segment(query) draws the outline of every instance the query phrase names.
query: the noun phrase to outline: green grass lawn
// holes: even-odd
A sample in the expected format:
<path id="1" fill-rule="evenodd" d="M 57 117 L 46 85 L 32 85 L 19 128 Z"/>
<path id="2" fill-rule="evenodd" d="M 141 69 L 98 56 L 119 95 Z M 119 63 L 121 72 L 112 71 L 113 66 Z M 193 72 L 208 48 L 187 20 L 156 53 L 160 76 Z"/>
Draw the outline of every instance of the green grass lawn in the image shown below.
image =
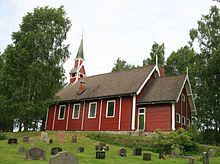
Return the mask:
<path id="1" fill-rule="evenodd" d="M 120 148 L 122 148 L 121 146 L 113 145 L 109 145 L 109 151 L 106 151 L 106 159 L 95 159 L 95 146 L 100 142 L 89 139 L 90 138 L 86 137 L 86 133 L 80 132 L 65 132 L 65 143 L 61 144 L 56 141 L 56 136 L 57 132 L 49 132 L 49 138 L 51 138 L 55 141 L 51 144 L 44 143 L 40 141 L 40 136 L 41 132 L 23 132 L 19 133 L 7 133 L 7 136 L 11 138 L 18 138 L 18 145 L 11 145 L 7 144 L 7 140 L 0 140 L 0 164 L 24 164 L 22 163 L 29 164 L 45 164 L 49 162 L 50 156 L 51 148 L 56 147 L 62 147 L 63 151 L 67 151 L 75 155 L 78 159 L 79 164 L 100 164 L 104 163 L 109 164 L 140 164 L 144 163 L 155 164 L 168 164 L 172 163 L 181 164 L 187 164 L 188 160 L 184 159 L 174 158 L 169 157 L 164 160 L 160 160 L 157 153 L 152 153 L 152 161 L 143 161 L 141 156 L 133 156 L 133 150 L 130 148 L 126 148 L 127 152 L 127 157 L 120 157 L 118 154 Z M 35 161 L 29 160 L 25 160 L 25 155 L 17 155 L 18 147 L 23 146 L 27 149 L 33 147 L 39 147 L 43 149 L 46 153 L 46 160 L 42 161 L 36 160 Z M 33 145 L 23 143 L 22 140 L 24 136 L 29 136 L 35 138 L 35 144 Z M 220 157 L 210 159 L 210 164 L 220 164 Z M 77 135 L 78 143 L 71 143 L 71 137 L 73 134 Z M 202 164 L 202 161 L 200 160 L 200 156 L 196 156 L 195 164 Z M 85 152 L 81 153 L 77 151 L 80 146 L 85 147 Z M 148 151 L 143 151 L 146 152 Z"/>

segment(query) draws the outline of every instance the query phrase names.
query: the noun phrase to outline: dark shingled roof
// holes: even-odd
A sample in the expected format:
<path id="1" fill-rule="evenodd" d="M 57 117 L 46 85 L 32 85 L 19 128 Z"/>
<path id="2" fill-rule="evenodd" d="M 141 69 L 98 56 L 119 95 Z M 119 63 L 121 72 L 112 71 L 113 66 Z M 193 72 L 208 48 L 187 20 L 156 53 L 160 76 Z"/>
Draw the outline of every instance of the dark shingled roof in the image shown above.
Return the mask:
<path id="1" fill-rule="evenodd" d="M 68 85 L 59 92 L 58 92 L 57 96 L 59 96 L 59 101 L 63 101 L 74 100 L 74 101 L 86 99 L 98 98 L 103 97 L 107 97 L 121 95 L 126 95 L 134 93 L 136 93 L 141 86 L 149 75 L 155 66 L 156 65 L 150 65 L 146 67 L 137 68 L 135 69 L 122 71 L 103 74 L 87 77 L 82 78 L 82 79 L 85 83 L 85 91 L 81 94 L 79 96 L 78 92 L 80 83 L 80 81 L 74 84 L 70 84 Z"/>
<path id="2" fill-rule="evenodd" d="M 147 87 L 146 86 L 142 93 L 138 98 L 137 102 L 140 104 L 140 103 L 144 103 L 161 102 L 172 101 L 176 101 L 181 90 L 183 84 L 186 77 L 186 75 L 182 75 L 178 76 L 174 76 L 161 78 L 158 78 L 150 82 Z"/>

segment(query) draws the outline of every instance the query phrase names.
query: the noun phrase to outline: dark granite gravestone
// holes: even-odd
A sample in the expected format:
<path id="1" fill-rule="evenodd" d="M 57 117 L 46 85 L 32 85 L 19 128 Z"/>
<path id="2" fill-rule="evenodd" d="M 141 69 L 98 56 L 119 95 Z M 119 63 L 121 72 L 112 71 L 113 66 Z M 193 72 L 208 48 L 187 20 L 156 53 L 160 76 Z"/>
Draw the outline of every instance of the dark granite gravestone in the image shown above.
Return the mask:
<path id="1" fill-rule="evenodd" d="M 122 157 L 126 157 L 126 149 L 123 148 L 119 150 L 119 155 Z"/>
<path id="2" fill-rule="evenodd" d="M 20 154 L 25 155 L 26 153 L 26 148 L 25 150 L 24 146 L 20 146 L 18 149 L 18 150 L 17 154 Z"/>
<path id="3" fill-rule="evenodd" d="M 29 143 L 29 141 L 30 137 L 26 136 L 24 137 L 23 138 L 23 142 L 27 143 L 28 145 Z"/>
<path id="4" fill-rule="evenodd" d="M 79 147 L 79 152 L 84 152 L 85 148 L 84 150 L 84 147 Z"/>
<path id="5" fill-rule="evenodd" d="M 47 132 L 41 132 L 41 141 L 46 142 L 48 143 L 49 139 L 48 134 Z"/>
<path id="6" fill-rule="evenodd" d="M 142 149 L 140 148 L 134 148 L 133 151 L 133 155 L 137 156 L 141 156 L 142 154 Z"/>
<path id="7" fill-rule="evenodd" d="M 96 154 L 96 159 L 105 159 L 105 151 L 97 151 Z"/>
<path id="8" fill-rule="evenodd" d="M 151 154 L 149 153 L 143 153 L 143 160 L 149 161 L 150 159 L 151 161 Z"/>
<path id="9" fill-rule="evenodd" d="M 41 148 L 35 147 L 30 149 L 26 152 L 26 159 L 31 160 L 45 160 L 45 153 Z"/>
<path id="10" fill-rule="evenodd" d="M 76 157 L 72 154 L 68 152 L 67 152 L 63 151 L 65 152 L 60 152 L 57 154 L 53 156 L 52 155 L 49 161 L 49 164 L 78 164 L 78 161 Z"/>
<path id="11" fill-rule="evenodd" d="M 75 135 L 72 136 L 72 141 L 70 142 L 74 143 L 77 143 L 77 136 Z"/>
<path id="12" fill-rule="evenodd" d="M 202 156 L 203 154 L 203 164 L 209 164 L 209 157 L 208 152 L 203 152 Z"/>
<path id="13" fill-rule="evenodd" d="M 57 135 L 57 141 L 60 143 L 64 143 L 64 133 L 63 132 L 59 132 Z"/>
<path id="14" fill-rule="evenodd" d="M 63 148 L 57 147 L 53 147 L 51 150 L 51 155 L 55 155 L 63 150 L 61 149 Z"/>
<path id="15" fill-rule="evenodd" d="M 18 144 L 17 139 L 15 138 L 9 138 L 8 140 L 8 144 Z"/>

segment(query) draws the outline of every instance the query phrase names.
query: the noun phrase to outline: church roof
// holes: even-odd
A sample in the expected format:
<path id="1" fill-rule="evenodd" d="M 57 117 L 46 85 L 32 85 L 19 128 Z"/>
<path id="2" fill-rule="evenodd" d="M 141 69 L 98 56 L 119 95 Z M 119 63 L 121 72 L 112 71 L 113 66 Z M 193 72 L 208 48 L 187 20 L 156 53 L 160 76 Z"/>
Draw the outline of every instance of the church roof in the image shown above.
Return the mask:
<path id="1" fill-rule="evenodd" d="M 59 92 L 58 92 L 57 96 L 59 97 L 59 101 L 73 101 L 98 98 L 107 97 L 111 97 L 123 95 L 127 95 L 136 94 L 146 79 L 155 69 L 155 65 L 150 65 L 146 67 L 137 68 L 135 69 L 109 73 L 92 76 L 82 78 L 82 79 L 85 83 L 85 91 L 81 94 L 79 96 L 78 92 L 80 83 L 80 81 L 79 81 L 74 84 L 70 84 L 68 85 Z"/>
<path id="2" fill-rule="evenodd" d="M 157 78 L 151 81 L 144 89 L 140 96 L 138 98 L 137 102 L 140 103 L 146 103 L 159 102 L 176 101 L 180 92 L 181 92 L 182 86 L 185 80 L 186 76 L 187 75 L 181 75 L 179 76 L 173 76 L 169 77 Z"/>
<path id="3" fill-rule="evenodd" d="M 81 41 L 77 54 L 76 58 L 80 58 L 84 60 L 83 46 L 83 39 L 82 37 Z"/>

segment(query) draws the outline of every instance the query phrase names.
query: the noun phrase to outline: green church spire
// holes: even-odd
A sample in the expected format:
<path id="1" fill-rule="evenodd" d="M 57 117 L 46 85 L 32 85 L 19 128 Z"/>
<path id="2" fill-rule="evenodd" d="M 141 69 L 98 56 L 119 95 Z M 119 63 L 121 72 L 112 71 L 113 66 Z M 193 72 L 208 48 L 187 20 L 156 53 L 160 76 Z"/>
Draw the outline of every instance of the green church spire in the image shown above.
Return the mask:
<path id="1" fill-rule="evenodd" d="M 80 58 L 84 60 L 83 46 L 83 35 L 82 37 L 79 49 L 78 48 L 78 52 L 76 58 Z"/>

